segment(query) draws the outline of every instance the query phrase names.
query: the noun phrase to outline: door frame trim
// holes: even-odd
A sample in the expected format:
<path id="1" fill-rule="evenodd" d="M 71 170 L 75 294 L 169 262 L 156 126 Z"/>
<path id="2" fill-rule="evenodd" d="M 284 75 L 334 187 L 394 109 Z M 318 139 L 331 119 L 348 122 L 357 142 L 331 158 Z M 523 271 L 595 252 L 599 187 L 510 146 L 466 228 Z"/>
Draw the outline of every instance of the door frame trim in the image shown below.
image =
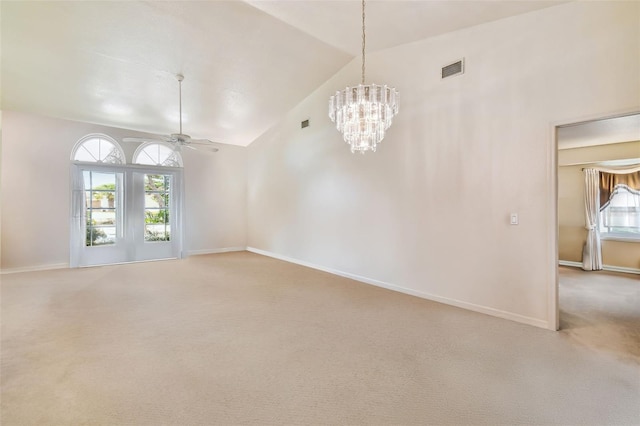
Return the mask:
<path id="1" fill-rule="evenodd" d="M 74 177 L 81 175 L 84 170 L 98 171 L 117 173 L 125 173 L 130 172 L 156 174 L 169 174 L 175 177 L 173 184 L 174 193 L 173 197 L 176 210 L 175 215 L 175 226 L 179 232 L 176 240 L 174 241 L 177 245 L 177 256 L 172 258 L 184 258 L 184 182 L 183 167 L 176 167 L 130 164 L 109 164 L 90 162 L 72 161 L 70 166 L 69 193 L 71 195 L 69 204 L 70 212 L 69 218 L 70 222 L 69 237 L 70 256 L 69 267 L 74 268 L 87 266 L 91 265 L 80 265 L 81 246 L 78 244 L 78 240 L 85 241 L 84 235 L 78 235 L 78 231 L 79 227 L 74 223 L 78 218 L 74 216 L 77 201 L 74 196 Z"/>

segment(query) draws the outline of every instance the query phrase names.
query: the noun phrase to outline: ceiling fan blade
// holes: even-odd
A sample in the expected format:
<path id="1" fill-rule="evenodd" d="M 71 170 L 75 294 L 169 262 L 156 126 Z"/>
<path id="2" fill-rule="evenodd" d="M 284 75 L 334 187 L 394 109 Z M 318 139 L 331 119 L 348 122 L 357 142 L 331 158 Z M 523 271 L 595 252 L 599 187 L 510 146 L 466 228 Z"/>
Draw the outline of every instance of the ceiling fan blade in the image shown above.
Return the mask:
<path id="1" fill-rule="evenodd" d="M 190 149 L 195 150 L 199 152 L 214 153 L 219 151 L 219 148 L 211 146 L 206 146 L 200 145 L 196 146 L 184 145 L 186 147 Z"/>
<path id="2" fill-rule="evenodd" d="M 177 133 L 165 136 L 156 136 L 147 138 L 129 137 L 121 139 L 124 142 L 140 143 L 151 142 L 151 143 L 164 142 L 170 144 L 173 146 L 174 151 L 180 152 L 182 147 L 211 153 L 219 151 L 219 148 L 212 146 L 219 143 L 206 139 L 191 139 L 189 135 L 183 134 L 182 123 L 182 91 L 181 87 L 184 76 L 179 73 L 176 77 L 179 84 L 179 116 L 180 122 L 179 133 Z"/>
<path id="3" fill-rule="evenodd" d="M 214 144 L 218 143 L 207 139 L 190 139 L 189 143 L 192 144 L 198 145 L 202 145 L 209 146 L 213 144 Z"/>

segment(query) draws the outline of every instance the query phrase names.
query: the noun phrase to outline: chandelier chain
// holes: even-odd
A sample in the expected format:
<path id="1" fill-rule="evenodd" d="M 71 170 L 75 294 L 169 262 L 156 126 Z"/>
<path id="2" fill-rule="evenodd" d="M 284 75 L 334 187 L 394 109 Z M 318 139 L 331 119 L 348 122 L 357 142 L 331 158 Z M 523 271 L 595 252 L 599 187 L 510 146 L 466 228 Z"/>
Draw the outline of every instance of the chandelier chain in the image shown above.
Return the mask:
<path id="1" fill-rule="evenodd" d="M 364 86 L 365 82 L 365 47 L 366 43 L 365 24 L 365 0 L 362 0 L 362 83 Z"/>

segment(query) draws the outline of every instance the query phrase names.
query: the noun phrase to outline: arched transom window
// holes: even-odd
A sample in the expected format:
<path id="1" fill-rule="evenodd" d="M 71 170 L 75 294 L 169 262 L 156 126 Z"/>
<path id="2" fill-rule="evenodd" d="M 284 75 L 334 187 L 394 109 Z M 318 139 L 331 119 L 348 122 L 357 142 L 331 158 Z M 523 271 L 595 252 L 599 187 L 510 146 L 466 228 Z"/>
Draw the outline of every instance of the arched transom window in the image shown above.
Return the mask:
<path id="1" fill-rule="evenodd" d="M 124 152 L 115 140 L 105 135 L 97 134 L 85 136 L 76 143 L 72 153 L 72 159 L 76 161 L 91 162 L 113 164 L 125 164 L 125 159 Z"/>
<path id="2" fill-rule="evenodd" d="M 182 159 L 179 153 L 174 150 L 172 146 L 162 143 L 144 143 L 134 152 L 133 162 L 137 164 L 152 165 L 172 167 L 182 167 Z"/>

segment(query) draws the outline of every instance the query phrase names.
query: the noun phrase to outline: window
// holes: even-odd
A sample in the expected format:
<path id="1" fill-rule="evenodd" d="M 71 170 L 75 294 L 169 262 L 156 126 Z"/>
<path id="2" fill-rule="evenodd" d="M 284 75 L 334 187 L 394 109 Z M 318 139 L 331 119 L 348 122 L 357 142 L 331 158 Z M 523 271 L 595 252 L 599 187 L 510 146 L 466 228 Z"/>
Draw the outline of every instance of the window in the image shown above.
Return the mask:
<path id="1" fill-rule="evenodd" d="M 76 161 L 115 164 L 125 164 L 124 152 L 115 140 L 105 135 L 94 134 L 85 136 L 77 142 L 72 152 L 72 160 Z"/>
<path id="2" fill-rule="evenodd" d="M 170 187 L 171 189 L 171 175 L 166 175 L 144 174 L 145 200 L 145 241 L 170 241 L 170 235 L 171 233 L 169 215 L 171 204 Z"/>
<path id="3" fill-rule="evenodd" d="M 640 191 L 633 190 L 626 185 L 616 185 L 608 203 L 600 212 L 600 230 L 602 237 L 607 238 L 640 239 Z"/>
<path id="4" fill-rule="evenodd" d="M 115 173 L 106 173 L 84 170 L 83 175 L 85 194 L 86 238 L 85 242 L 86 246 L 97 246 L 114 244 L 119 230 L 119 207 L 120 203 L 118 198 L 119 190 L 118 180 Z"/>
<path id="5" fill-rule="evenodd" d="M 182 167 L 182 160 L 180 154 L 174 150 L 172 146 L 164 143 L 144 143 L 134 152 L 133 162 L 137 164 L 174 167 Z"/>
<path id="6" fill-rule="evenodd" d="M 126 164 L 124 153 L 115 140 L 104 134 L 92 134 L 80 139 L 74 146 L 71 156 L 71 201 L 70 230 L 71 236 L 70 265 L 74 267 L 182 257 L 182 212 L 183 198 L 179 190 L 182 185 L 183 172 L 180 154 L 173 151 L 172 146 L 163 142 L 142 144 L 136 152 L 134 158 L 138 164 Z"/>

